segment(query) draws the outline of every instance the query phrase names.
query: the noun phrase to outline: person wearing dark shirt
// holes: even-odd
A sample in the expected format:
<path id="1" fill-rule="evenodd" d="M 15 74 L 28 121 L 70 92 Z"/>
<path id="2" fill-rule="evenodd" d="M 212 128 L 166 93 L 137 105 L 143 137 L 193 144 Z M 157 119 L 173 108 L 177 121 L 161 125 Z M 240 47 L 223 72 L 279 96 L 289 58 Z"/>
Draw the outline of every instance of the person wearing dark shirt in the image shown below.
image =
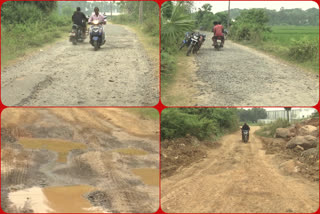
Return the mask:
<path id="1" fill-rule="evenodd" d="M 242 140 L 244 138 L 243 133 L 244 130 L 247 130 L 248 132 L 248 138 L 249 140 L 249 135 L 250 127 L 246 124 L 248 123 L 244 123 L 244 124 L 241 129 L 242 131 L 241 130 L 242 134 Z"/>
<path id="2" fill-rule="evenodd" d="M 72 17 L 72 19 L 73 23 L 81 27 L 83 31 L 83 36 L 87 35 L 86 34 L 86 23 L 88 20 L 84 13 L 82 13 L 80 7 L 77 7 L 77 9 L 74 13 Z"/>

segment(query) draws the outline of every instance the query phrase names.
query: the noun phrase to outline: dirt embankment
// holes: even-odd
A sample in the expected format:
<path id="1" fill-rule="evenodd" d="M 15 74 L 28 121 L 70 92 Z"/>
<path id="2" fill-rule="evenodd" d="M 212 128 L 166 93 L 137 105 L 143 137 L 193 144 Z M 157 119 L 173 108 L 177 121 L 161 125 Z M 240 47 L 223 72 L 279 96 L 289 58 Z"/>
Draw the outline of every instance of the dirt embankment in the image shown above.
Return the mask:
<path id="1" fill-rule="evenodd" d="M 138 117 L 120 109 L 6 109 L 2 114 L 1 152 L 2 204 L 2 208 L 8 212 L 153 212 L 157 210 L 159 205 L 159 164 L 158 121 L 148 120 L 143 121 Z"/>
<path id="2" fill-rule="evenodd" d="M 266 154 L 271 154 L 275 155 L 276 162 L 279 164 L 279 167 L 283 173 L 294 176 L 302 176 L 312 181 L 319 181 L 319 118 L 314 118 L 303 122 L 294 124 L 287 128 L 278 128 L 274 137 L 275 138 L 261 137 L 263 143 L 263 147 L 266 151 Z"/>
<path id="3" fill-rule="evenodd" d="M 319 184 L 299 176 L 292 176 L 283 174 L 275 160 L 273 155 L 265 155 L 260 138 L 251 133 L 249 143 L 244 144 L 241 140 L 241 133 L 237 132 L 232 134 L 224 136 L 219 142 L 221 146 L 214 149 L 208 149 L 207 157 L 200 162 L 192 164 L 178 171 L 169 177 L 162 179 L 161 184 L 161 207 L 165 212 L 178 213 L 281 213 L 292 212 L 296 213 L 305 212 L 315 212 L 319 206 Z M 252 133 L 258 128 L 254 127 Z"/>
<path id="4" fill-rule="evenodd" d="M 105 25 L 106 37 L 106 44 L 97 51 L 94 51 L 87 38 L 84 43 L 73 46 L 68 40 L 62 41 L 11 66 L 2 69 L 1 74 L 1 82 L 2 102 L 6 105 L 13 106 L 152 106 L 158 103 L 159 95 L 158 66 L 153 64 L 159 60 L 154 60 L 147 54 L 135 33 L 119 25 Z"/>
<path id="5" fill-rule="evenodd" d="M 173 87 L 176 90 L 170 90 L 166 96 L 176 97 L 177 103 L 181 106 L 189 106 L 193 105 L 204 106 L 298 106 L 312 106 L 318 103 L 319 97 L 319 75 L 314 73 L 307 72 L 297 67 L 284 62 L 255 50 L 232 42 L 228 40 L 225 43 L 225 47 L 219 51 L 214 50 L 209 36 L 195 57 L 195 65 L 190 67 L 196 68 L 191 72 L 182 70 L 176 72 L 180 79 L 176 79 L 181 83 L 175 83 Z M 189 94 L 181 94 L 186 97 L 180 98 L 178 97 L 181 91 L 189 91 Z M 207 32 L 208 36 L 212 34 Z"/>

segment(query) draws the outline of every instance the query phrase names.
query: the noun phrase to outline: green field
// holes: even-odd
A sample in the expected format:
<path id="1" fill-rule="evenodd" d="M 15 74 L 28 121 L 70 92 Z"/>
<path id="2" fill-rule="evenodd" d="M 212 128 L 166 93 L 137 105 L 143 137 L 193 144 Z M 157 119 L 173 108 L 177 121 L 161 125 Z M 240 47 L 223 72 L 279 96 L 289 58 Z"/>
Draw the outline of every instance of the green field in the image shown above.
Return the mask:
<path id="1" fill-rule="evenodd" d="M 272 42 L 279 45 L 284 46 L 288 46 L 293 45 L 293 41 L 295 40 L 299 40 L 303 38 L 315 40 L 316 38 L 319 42 L 319 27 L 315 26 L 274 26 L 270 29 L 273 31 L 269 33 L 265 33 L 265 37 L 268 42 Z"/>
<path id="2" fill-rule="evenodd" d="M 264 33 L 263 41 L 257 43 L 255 42 L 250 42 L 247 44 L 253 47 L 259 49 L 288 61 L 297 65 L 303 68 L 317 72 L 319 71 L 319 26 L 271 26 L 271 32 Z"/>

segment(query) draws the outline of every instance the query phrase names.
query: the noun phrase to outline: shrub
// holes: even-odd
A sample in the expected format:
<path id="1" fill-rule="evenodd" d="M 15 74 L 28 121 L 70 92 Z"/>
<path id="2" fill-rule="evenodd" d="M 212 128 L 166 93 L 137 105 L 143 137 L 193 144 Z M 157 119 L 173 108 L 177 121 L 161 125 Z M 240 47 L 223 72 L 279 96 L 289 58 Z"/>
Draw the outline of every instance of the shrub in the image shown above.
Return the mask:
<path id="1" fill-rule="evenodd" d="M 288 54 L 289 57 L 296 60 L 301 62 L 304 61 L 308 61 L 316 59 L 320 58 L 319 57 L 319 43 L 318 39 L 313 39 L 315 40 L 304 38 L 300 40 L 295 40 L 293 41 L 293 45 L 290 46 Z"/>
<path id="2" fill-rule="evenodd" d="M 278 128 L 285 128 L 290 126 L 290 124 L 288 120 L 282 119 L 278 119 L 274 122 L 266 125 L 264 127 L 257 131 L 257 134 L 268 137 L 273 137 L 275 135 L 277 127 Z"/>

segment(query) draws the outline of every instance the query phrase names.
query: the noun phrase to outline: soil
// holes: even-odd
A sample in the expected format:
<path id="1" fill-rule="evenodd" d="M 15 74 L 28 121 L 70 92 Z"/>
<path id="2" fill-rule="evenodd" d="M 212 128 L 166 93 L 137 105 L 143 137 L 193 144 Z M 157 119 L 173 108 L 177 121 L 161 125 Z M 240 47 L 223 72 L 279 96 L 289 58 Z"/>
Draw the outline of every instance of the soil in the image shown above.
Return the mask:
<path id="1" fill-rule="evenodd" d="M 161 184 L 161 207 L 165 212 L 176 213 L 284 213 L 291 212 L 296 213 L 315 212 L 319 206 L 319 186 L 318 182 L 312 182 L 302 177 L 283 174 L 279 169 L 273 155 L 266 155 L 264 150 L 262 150 L 262 143 L 259 137 L 251 134 L 248 143 L 242 143 L 240 131 L 225 136 L 220 140 L 221 146 L 217 148 L 208 150 L 207 155 L 202 161 L 190 165 L 169 177 L 162 179 Z M 259 128 L 257 127 L 252 127 L 252 133 Z"/>
<path id="2" fill-rule="evenodd" d="M 258 51 L 235 43 L 229 40 L 226 41 L 224 48 L 219 51 L 214 50 L 210 37 L 211 33 L 206 32 L 208 38 L 202 46 L 199 52 L 195 57 L 196 65 L 192 66 L 195 70 L 193 72 L 197 79 L 189 77 L 193 75 L 185 75 L 183 82 L 185 84 L 176 84 L 170 92 L 173 97 L 178 95 L 179 91 L 183 91 L 187 90 L 198 91 L 198 93 L 185 94 L 186 97 L 180 99 L 184 102 L 178 104 L 181 106 L 266 106 L 312 106 L 318 103 L 319 97 L 319 74 L 305 71 L 293 65 L 287 63 Z M 185 74 L 185 70 L 179 71 Z"/>
<path id="3" fill-rule="evenodd" d="M 7 199 L 3 206 L 10 212 L 22 212 L 27 210 L 34 212 L 64 212 L 68 211 L 79 212 L 122 212 L 127 213 L 141 212 L 148 213 L 156 211 L 159 206 L 159 145 L 158 140 L 159 123 L 155 120 L 141 120 L 135 115 L 130 115 L 126 110 L 118 109 L 109 109 L 87 109 L 34 109 L 29 109 L 6 109 L 3 113 L 2 126 L 6 128 L 6 135 L 1 140 L 2 156 L 2 164 L 7 170 L 0 172 L 8 174 L 2 174 L 2 197 Z M 59 194 L 68 190 L 72 196 L 66 198 L 75 198 L 76 203 L 86 204 L 82 207 L 75 207 L 71 201 L 63 205 Z M 33 146 L 31 150 L 25 147 L 18 142 L 28 134 L 28 143 Z M 15 169 L 17 176 L 22 178 L 13 181 L 8 175 L 12 174 L 11 168 Z M 152 125 L 145 130 L 145 135 L 133 134 L 134 133 L 143 133 L 140 129 L 144 127 L 143 121 Z M 119 122 L 120 126 L 115 125 L 117 120 L 121 119 L 125 115 L 127 120 Z M 23 118 L 27 115 L 33 115 L 27 123 Z M 58 159 L 62 153 L 65 158 L 63 162 Z M 112 120 L 106 117 L 112 113 Z M 131 124 L 135 124 L 135 128 L 131 130 Z M 92 119 L 88 121 L 88 113 Z M 63 147 L 66 143 L 67 151 Z M 87 129 L 90 124 L 92 129 Z M 12 113 L 16 117 L 11 117 Z M 68 189 L 72 189 L 71 193 Z"/>
<path id="4" fill-rule="evenodd" d="M 36 53 L 17 63 L 6 68 L 2 68 L 1 75 L 1 81 L 2 101 L 5 105 L 12 106 L 152 106 L 158 103 L 159 97 L 158 67 L 154 65 L 154 60 L 149 57 L 139 40 L 136 34 L 127 28 L 117 25 L 109 24 L 105 26 L 106 38 L 106 43 L 96 52 L 89 42 L 88 37 L 84 42 L 77 45 L 73 45 L 68 40 L 60 41 L 46 49 Z"/>

